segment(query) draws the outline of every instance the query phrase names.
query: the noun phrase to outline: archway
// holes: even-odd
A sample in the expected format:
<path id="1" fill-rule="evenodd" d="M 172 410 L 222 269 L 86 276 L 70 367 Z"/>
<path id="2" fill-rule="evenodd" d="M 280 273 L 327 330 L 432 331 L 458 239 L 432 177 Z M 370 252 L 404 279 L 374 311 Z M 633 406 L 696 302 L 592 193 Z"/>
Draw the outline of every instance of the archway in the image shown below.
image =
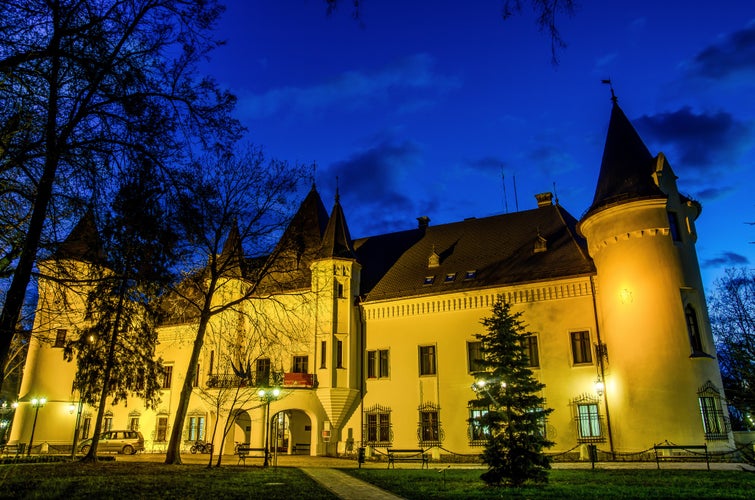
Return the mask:
<path id="1" fill-rule="evenodd" d="M 272 421 L 274 424 L 280 420 L 286 426 L 285 430 L 285 434 L 287 441 L 284 448 L 282 445 L 280 448 L 285 449 L 285 453 L 292 454 L 300 454 L 305 455 L 316 454 L 316 447 L 311 449 L 312 437 L 312 423 L 310 417 L 302 410 L 291 409 L 278 413 Z M 277 416 L 282 414 L 286 415 L 284 419 Z"/>
<path id="2" fill-rule="evenodd" d="M 251 439 L 251 428 L 252 424 L 250 415 L 245 410 L 241 410 L 236 413 L 236 416 L 232 430 L 229 432 L 224 445 L 223 453 L 228 454 L 234 454 L 236 443 L 250 443 Z"/>

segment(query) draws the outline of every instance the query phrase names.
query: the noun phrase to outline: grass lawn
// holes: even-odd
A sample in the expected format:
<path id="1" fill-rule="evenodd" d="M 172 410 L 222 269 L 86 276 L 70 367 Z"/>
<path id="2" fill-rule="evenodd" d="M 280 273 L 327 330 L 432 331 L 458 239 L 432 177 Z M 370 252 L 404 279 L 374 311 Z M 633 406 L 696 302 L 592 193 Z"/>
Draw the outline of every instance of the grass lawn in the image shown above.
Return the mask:
<path id="1" fill-rule="evenodd" d="M 67 463 L 45 464 L 16 464 L 0 466 L 0 498 L 63 498 L 67 500 L 83 498 L 164 498 L 217 499 L 236 498 L 277 499 L 304 498 L 308 500 L 335 498 L 332 494 L 296 468 L 225 467 L 209 469 L 200 465 L 167 466 L 163 464 L 106 462 L 95 464 Z"/>
<path id="2" fill-rule="evenodd" d="M 489 488 L 479 477 L 482 470 L 448 469 L 444 473 L 432 468 L 430 470 L 412 469 L 395 470 L 377 469 L 343 469 L 348 473 L 408 499 L 488 499 L 493 498 L 564 499 L 619 498 L 748 499 L 755 498 L 755 473 L 740 471 L 672 470 L 552 470 L 549 474 L 549 483 L 541 486 L 527 485 L 521 488 Z"/>

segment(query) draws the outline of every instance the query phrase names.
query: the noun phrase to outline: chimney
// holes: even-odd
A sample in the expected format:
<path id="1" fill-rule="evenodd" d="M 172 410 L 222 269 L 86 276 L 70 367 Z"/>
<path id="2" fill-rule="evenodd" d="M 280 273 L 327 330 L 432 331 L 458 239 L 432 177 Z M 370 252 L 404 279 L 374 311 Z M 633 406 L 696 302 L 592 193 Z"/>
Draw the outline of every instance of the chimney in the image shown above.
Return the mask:
<path id="1" fill-rule="evenodd" d="M 553 194 L 550 192 L 546 192 L 544 193 L 536 194 L 535 197 L 537 201 L 538 207 L 542 207 L 551 206 L 552 202 Z"/>
<path id="2" fill-rule="evenodd" d="M 418 224 L 418 228 L 421 230 L 425 230 L 429 226 L 430 218 L 427 216 L 419 216 L 421 217 L 417 217 Z"/>

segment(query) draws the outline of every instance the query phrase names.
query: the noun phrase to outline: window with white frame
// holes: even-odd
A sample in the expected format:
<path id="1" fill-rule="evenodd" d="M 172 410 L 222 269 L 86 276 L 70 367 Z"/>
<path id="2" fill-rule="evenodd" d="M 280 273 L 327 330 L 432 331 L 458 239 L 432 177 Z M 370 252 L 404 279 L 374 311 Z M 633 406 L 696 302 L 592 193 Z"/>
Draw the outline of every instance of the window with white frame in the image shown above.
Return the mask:
<path id="1" fill-rule="evenodd" d="M 482 341 L 467 341 L 467 353 L 468 369 L 469 373 L 474 373 L 484 371 L 482 348 Z"/>
<path id="2" fill-rule="evenodd" d="M 571 341 L 571 347 L 574 364 L 592 364 L 592 349 L 589 331 L 575 331 L 570 333 Z"/>
<path id="3" fill-rule="evenodd" d="M 590 394 L 585 394 L 573 400 L 572 403 L 577 433 L 577 442 L 582 443 L 601 442 L 605 441 L 605 436 L 603 430 L 603 418 L 600 412 L 600 399 Z"/>
<path id="4" fill-rule="evenodd" d="M 367 351 L 367 378 L 387 378 L 389 375 L 389 351 L 386 349 L 381 349 L 377 350 L 371 350 Z"/>
<path id="5" fill-rule="evenodd" d="M 432 403 L 425 403 L 419 407 L 419 425 L 418 430 L 419 444 L 424 447 L 435 446 L 440 445 L 443 438 L 443 432 L 440 424 L 439 415 L 440 407 Z"/>
<path id="6" fill-rule="evenodd" d="M 391 408 L 375 405 L 365 410 L 366 443 L 375 446 L 383 446 L 390 445 L 392 440 L 391 419 Z"/>
<path id="7" fill-rule="evenodd" d="M 436 375 L 436 347 L 433 345 L 427 345 L 425 346 L 419 346 L 419 371 L 420 375 Z"/>
<path id="8" fill-rule="evenodd" d="M 488 412 L 486 409 L 469 409 L 469 439 L 471 445 L 476 446 L 484 445 L 487 441 L 490 435 L 489 427 L 484 424 L 482 420 Z"/>
<path id="9" fill-rule="evenodd" d="M 523 344 L 527 358 L 528 362 L 528 366 L 532 368 L 536 368 L 540 366 L 539 357 L 538 342 L 538 338 L 536 334 L 532 334 L 527 336 L 523 340 Z"/>
<path id="10" fill-rule="evenodd" d="M 188 440 L 193 441 L 204 440 L 205 432 L 205 416 L 195 415 L 197 416 L 190 416 L 188 420 Z"/>

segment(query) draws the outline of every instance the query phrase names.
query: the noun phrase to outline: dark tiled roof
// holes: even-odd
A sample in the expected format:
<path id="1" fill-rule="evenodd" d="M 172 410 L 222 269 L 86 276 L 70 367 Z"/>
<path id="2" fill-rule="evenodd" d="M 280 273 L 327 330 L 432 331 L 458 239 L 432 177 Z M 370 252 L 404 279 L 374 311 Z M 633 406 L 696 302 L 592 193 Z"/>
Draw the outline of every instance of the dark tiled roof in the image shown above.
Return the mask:
<path id="1" fill-rule="evenodd" d="M 322 242 L 318 257 L 323 258 L 337 257 L 338 258 L 356 258 L 352 245 L 352 241 L 342 208 L 340 204 L 338 195 L 336 195 L 336 200 L 324 234 L 322 238 Z"/>
<path id="2" fill-rule="evenodd" d="M 593 202 L 585 216 L 618 203 L 645 198 L 661 198 L 665 197 L 654 181 L 652 175 L 654 171 L 655 161 L 648 149 L 626 116 L 616 102 L 614 102 L 611 114 L 598 181 Z"/>
<path id="3" fill-rule="evenodd" d="M 101 264 L 105 263 L 105 255 L 102 241 L 97 230 L 94 214 L 92 210 L 88 210 L 85 214 L 79 221 L 68 236 L 58 247 L 53 256 L 60 258 L 80 260 L 86 262 Z"/>
<path id="4" fill-rule="evenodd" d="M 479 219 L 469 219 L 459 222 L 355 240 L 354 247 L 362 267 L 362 291 L 367 301 L 410 296 L 416 296 L 492 286 L 507 285 L 594 273 L 594 266 L 587 254 L 584 240 L 574 231 L 577 221 L 561 207 L 551 205 L 531 210 Z M 540 237 L 544 238 L 547 250 L 535 253 L 536 243 Z M 438 255 L 438 267 L 429 267 L 432 252 Z M 425 278 L 435 276 L 433 284 L 425 285 Z M 468 271 L 475 271 L 474 278 L 467 279 Z M 453 280 L 447 281 L 447 275 L 453 275 Z"/>
<path id="5" fill-rule="evenodd" d="M 311 273 L 310 266 L 316 259 L 320 250 L 324 233 L 329 219 L 327 211 L 314 185 L 287 227 L 265 266 L 265 270 L 260 287 L 267 290 L 286 290 L 308 288 L 311 284 Z"/>

